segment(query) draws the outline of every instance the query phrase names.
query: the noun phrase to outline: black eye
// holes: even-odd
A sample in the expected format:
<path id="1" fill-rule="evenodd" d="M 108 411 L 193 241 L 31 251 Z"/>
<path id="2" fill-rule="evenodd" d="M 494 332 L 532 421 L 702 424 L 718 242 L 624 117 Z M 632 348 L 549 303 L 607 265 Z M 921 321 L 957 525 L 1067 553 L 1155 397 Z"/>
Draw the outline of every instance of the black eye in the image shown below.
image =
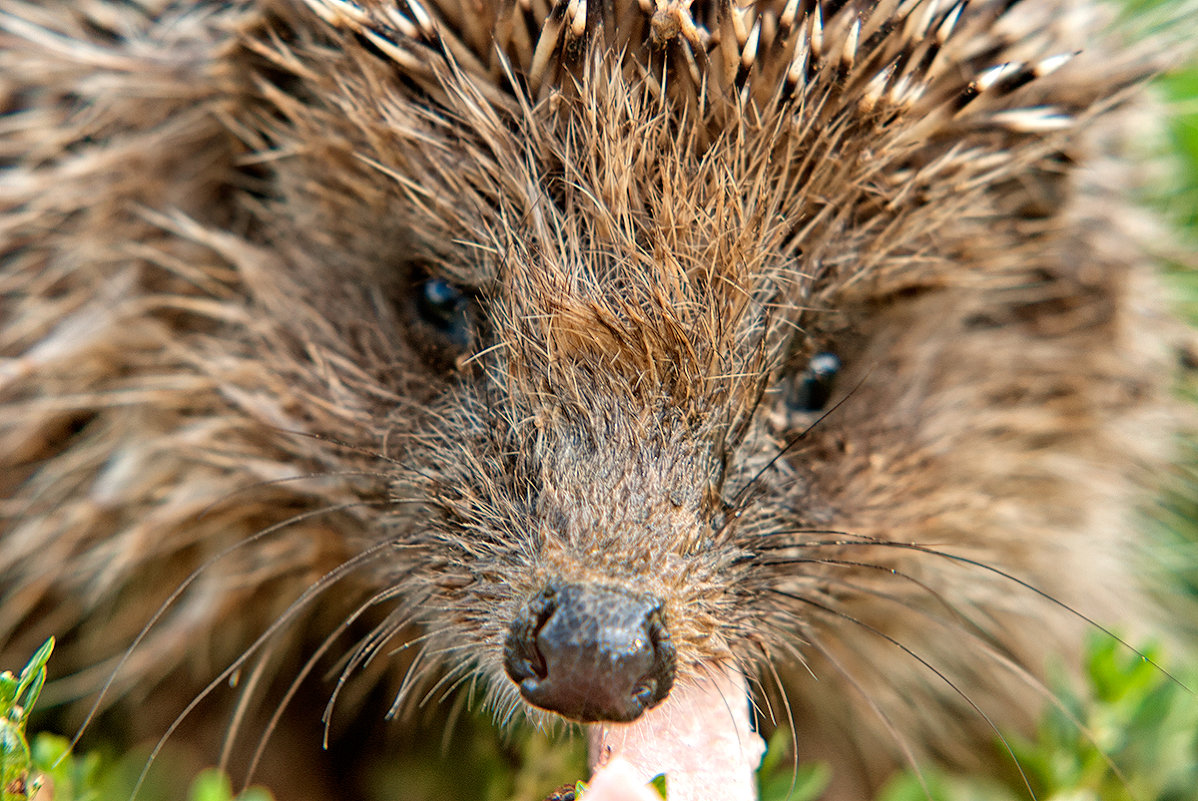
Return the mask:
<path id="1" fill-rule="evenodd" d="M 835 377 L 841 369 L 841 363 L 837 355 L 827 352 L 814 354 L 805 370 L 797 377 L 787 400 L 788 405 L 797 412 L 814 412 L 822 410 L 829 400 Z"/>
<path id="2" fill-rule="evenodd" d="M 427 323 L 449 334 L 462 320 L 466 306 L 466 296 L 448 281 L 437 278 L 428 278 L 420 287 L 420 293 L 416 303 L 420 316 Z"/>
<path id="3" fill-rule="evenodd" d="M 417 310 L 423 321 L 447 336 L 453 343 L 465 347 L 468 343 L 468 318 L 467 313 L 469 301 L 464 293 L 442 279 L 429 276 L 418 289 Z"/>
<path id="4" fill-rule="evenodd" d="M 450 365 L 470 346 L 472 332 L 474 294 L 455 286 L 442 278 L 431 275 L 423 269 L 417 269 L 412 277 L 410 296 L 412 324 L 410 330 L 415 343 L 435 362 Z"/>

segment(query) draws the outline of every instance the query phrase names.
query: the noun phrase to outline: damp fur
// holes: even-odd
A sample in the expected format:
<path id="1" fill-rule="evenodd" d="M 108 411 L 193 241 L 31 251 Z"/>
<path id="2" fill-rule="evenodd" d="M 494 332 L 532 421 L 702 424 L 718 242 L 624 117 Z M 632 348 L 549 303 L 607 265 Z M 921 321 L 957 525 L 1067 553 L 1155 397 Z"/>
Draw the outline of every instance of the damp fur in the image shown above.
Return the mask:
<path id="1" fill-rule="evenodd" d="M 203 3 L 0 2 L 0 259 L 1 640 L 16 650 L 51 633 L 60 636 L 57 695 L 85 706 L 123 656 L 104 704 L 171 698 L 158 730 L 227 666 L 258 678 L 242 696 L 278 700 L 297 677 L 334 671 L 320 690 L 357 717 L 409 712 L 430 696 L 483 699 L 502 726 L 517 716 L 552 722 L 523 703 L 500 665 L 506 625 L 549 579 L 645 589 L 664 599 L 682 682 L 724 662 L 757 679 L 759 705 L 837 766 L 847 797 L 909 759 L 976 765 L 997 727 L 1026 725 L 1047 696 L 1040 679 L 1050 658 L 1072 659 L 1090 620 L 1133 633 L 1156 625 L 1134 565 L 1145 544 L 1133 509 L 1164 464 L 1182 415 L 1168 397 L 1181 330 L 1169 313 L 1144 244 L 1155 229 L 1127 200 L 1140 178 L 1121 156 L 1157 114 L 1142 87 L 1161 61 L 1111 29 L 1105 11 L 1083 0 L 729 3 L 481 3 L 351 0 Z M 786 404 L 810 357 L 822 351 L 842 359 L 835 406 L 823 417 Z M 469 306 L 464 345 L 420 318 L 416 295 L 429 276 L 460 289 Z M 172 601 L 126 656 L 155 609 Z"/>

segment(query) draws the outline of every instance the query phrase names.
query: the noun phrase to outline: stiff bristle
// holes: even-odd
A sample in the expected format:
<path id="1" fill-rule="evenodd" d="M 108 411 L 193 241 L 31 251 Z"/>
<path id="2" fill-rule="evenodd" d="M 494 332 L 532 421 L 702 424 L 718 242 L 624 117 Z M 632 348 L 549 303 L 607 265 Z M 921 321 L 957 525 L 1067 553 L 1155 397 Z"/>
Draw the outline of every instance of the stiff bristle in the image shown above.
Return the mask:
<path id="1" fill-rule="evenodd" d="M 1037 37 L 1048 47 L 1055 41 L 1032 30 L 1004 30 L 1002 24 L 1009 2 L 813 2 L 794 0 L 735 5 L 730 2 L 657 2 L 622 0 L 600 3 L 571 0 L 555 3 L 489 3 L 475 8 L 446 3 L 427 10 L 416 1 L 305 0 L 326 22 L 364 36 L 405 70 L 432 80 L 439 64 L 464 69 L 480 79 L 502 85 L 509 74 L 521 83 L 507 91 L 530 91 L 536 99 L 565 88 L 580 74 L 592 44 L 653 75 L 666 68 L 665 91 L 673 98 L 710 106 L 716 97 L 733 97 L 746 85 L 756 103 L 767 104 L 780 98 L 780 83 L 803 87 L 796 101 L 813 107 L 832 95 L 855 101 L 868 96 L 871 110 L 881 101 L 897 107 L 918 105 L 920 114 L 933 113 L 938 106 L 999 87 L 1005 95 L 1061 67 L 1070 57 L 1031 50 Z M 992 108 L 974 124 L 1000 123 Z M 1006 60 L 1014 52 L 1023 56 L 1019 61 Z"/>

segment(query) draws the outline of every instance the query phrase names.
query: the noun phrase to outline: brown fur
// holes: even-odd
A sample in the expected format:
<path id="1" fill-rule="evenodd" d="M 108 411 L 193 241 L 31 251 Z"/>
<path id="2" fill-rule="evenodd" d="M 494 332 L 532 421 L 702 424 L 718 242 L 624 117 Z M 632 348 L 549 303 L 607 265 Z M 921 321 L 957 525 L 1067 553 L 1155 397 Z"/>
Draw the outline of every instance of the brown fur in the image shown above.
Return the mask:
<path id="1" fill-rule="evenodd" d="M 94 692 L 159 604 L 184 589 L 120 669 L 111 697 L 191 697 L 277 621 L 255 658 L 285 688 L 309 652 L 349 653 L 347 696 L 412 666 L 396 706 L 412 705 L 431 687 L 484 686 L 501 720 L 527 711 L 499 663 L 507 623 L 548 578 L 627 585 L 663 596 L 683 680 L 723 660 L 786 690 L 804 751 L 835 759 L 843 782 L 873 783 L 906 752 L 971 763 L 996 724 L 1023 724 L 1044 697 L 1036 680 L 1052 653 L 1074 654 L 1087 617 L 1133 628 L 1145 615 L 1132 557 L 1141 546 L 1130 512 L 1149 473 L 1165 462 L 1177 415 L 1168 401 L 1173 327 L 1160 302 L 1117 155 L 1145 112 L 1136 88 L 1154 65 L 1115 45 L 1088 1 L 946 2 L 753 6 L 599 3 L 554 15 L 538 0 L 528 4 L 272 0 L 219 4 L 2 1 L 0 275 L 1 640 L 20 650 L 49 633 L 61 635 L 59 697 Z M 413 311 L 421 270 L 477 293 L 470 347 L 446 352 Z M 816 416 L 787 409 L 787 389 L 818 350 L 834 350 L 846 364 L 835 409 L 797 443 Z M 1040 69 L 1024 84 L 987 71 L 1007 63 Z M 421 629 L 420 656 L 383 657 Z M 338 624 L 357 618 L 372 633 L 356 643 Z"/>

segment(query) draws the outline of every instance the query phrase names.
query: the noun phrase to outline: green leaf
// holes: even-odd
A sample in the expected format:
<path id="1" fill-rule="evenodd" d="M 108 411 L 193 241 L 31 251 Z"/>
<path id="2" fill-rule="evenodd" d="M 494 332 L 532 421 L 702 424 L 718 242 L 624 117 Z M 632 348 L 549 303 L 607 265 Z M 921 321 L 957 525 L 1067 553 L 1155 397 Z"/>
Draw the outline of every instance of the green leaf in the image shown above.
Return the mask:
<path id="1" fill-rule="evenodd" d="M 251 787 L 234 796 L 231 781 L 227 774 L 215 768 L 209 768 L 197 775 L 189 788 L 188 801 L 247 801 L 274 801 L 272 794 L 263 788 L 259 787 Z"/>
<path id="2" fill-rule="evenodd" d="M 770 737 L 765 755 L 758 773 L 758 788 L 760 801 L 813 801 L 821 795 L 831 778 L 831 768 L 824 763 L 796 764 L 791 746 L 792 738 L 789 729 L 778 728 Z"/>
<path id="3" fill-rule="evenodd" d="M 0 717 L 0 800 L 5 801 L 21 801 L 28 797 L 26 788 L 30 780 L 30 753 L 22 731 L 14 722 L 5 717 Z"/>
<path id="4" fill-rule="evenodd" d="M 0 801 L 23 801 L 34 793 L 41 782 L 32 769 L 32 756 L 25 734 L 25 728 L 31 711 L 38 699 L 46 677 L 46 665 L 54 646 L 54 638 L 50 637 L 35 653 L 17 678 L 9 671 L 0 674 Z"/>
<path id="5" fill-rule="evenodd" d="M 230 801 L 233 797 L 231 781 L 227 775 L 217 769 L 207 769 L 199 774 L 191 784 L 188 797 L 190 801 Z"/>
<path id="6" fill-rule="evenodd" d="M 54 789 L 54 801 L 99 801 L 98 789 L 101 761 L 99 754 L 92 753 L 80 758 L 71 752 L 69 739 L 61 736 L 42 732 L 33 737 L 31 749 L 34 771 L 51 779 Z"/>

